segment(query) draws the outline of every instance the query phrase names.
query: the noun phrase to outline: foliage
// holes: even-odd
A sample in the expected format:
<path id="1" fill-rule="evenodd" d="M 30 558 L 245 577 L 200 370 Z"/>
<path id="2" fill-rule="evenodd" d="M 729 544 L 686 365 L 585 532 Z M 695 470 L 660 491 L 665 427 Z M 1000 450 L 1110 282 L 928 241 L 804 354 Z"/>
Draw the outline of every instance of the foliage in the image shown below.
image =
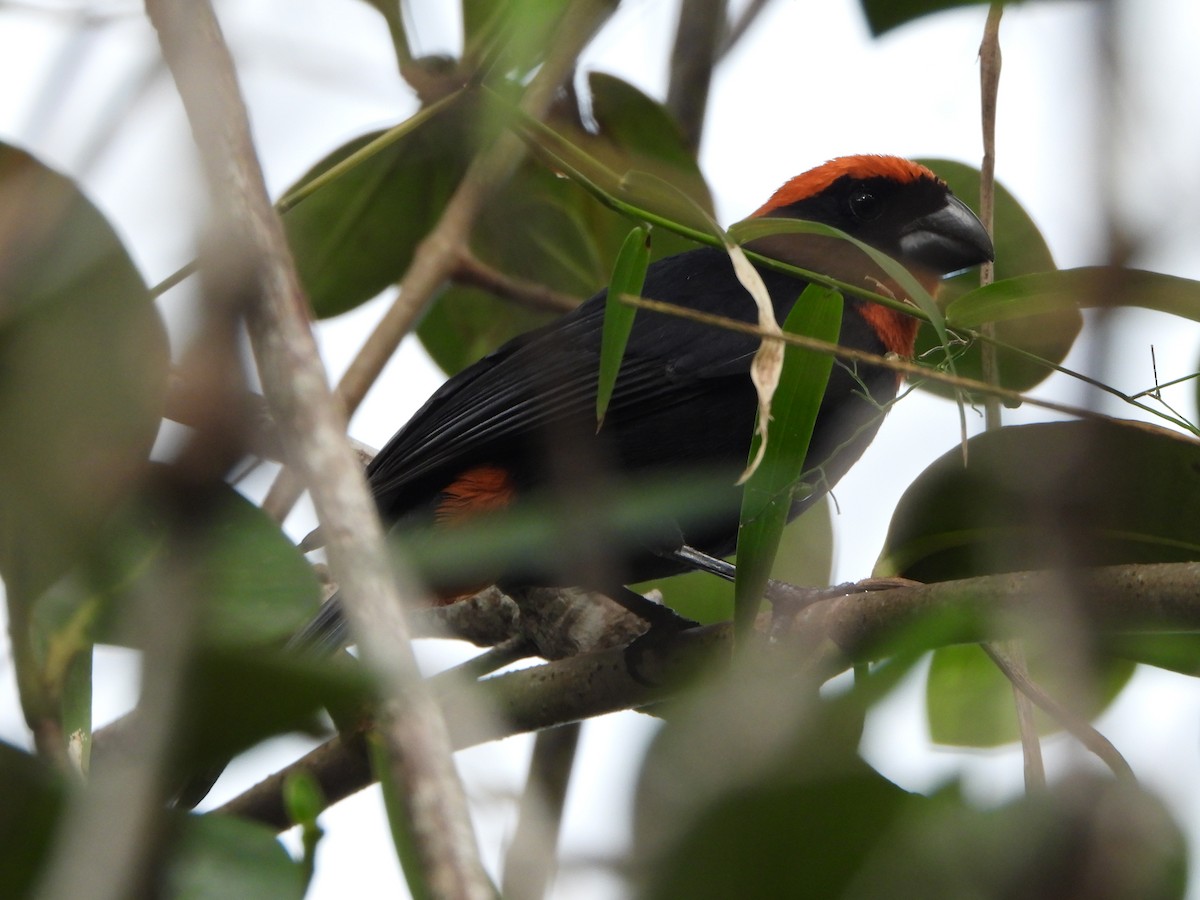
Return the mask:
<path id="1" fill-rule="evenodd" d="M 146 870 L 163 896 L 303 896 L 312 868 L 324 798 L 304 776 L 288 782 L 288 814 L 304 829 L 305 859 L 293 861 L 264 824 L 160 810 L 183 778 L 277 735 L 323 731 L 320 709 L 357 724 L 379 686 L 337 661 L 300 659 L 279 649 L 315 607 L 319 585 L 311 564 L 271 517 L 222 480 L 233 460 L 251 453 L 250 422 L 215 437 L 203 427 L 148 460 L 164 418 L 196 425 L 169 403 L 170 365 L 161 314 L 122 237 L 70 178 L 15 146 L 0 145 L 0 561 L 21 704 L 36 748 L 0 747 L 0 895 L 23 898 L 75 852 L 55 842 L 89 800 L 93 645 L 104 642 L 143 650 L 150 682 L 161 674 L 162 620 L 186 622 L 177 655 L 180 715 L 170 720 L 157 806 L 165 836 L 149 849 Z M 280 202 L 285 229 L 316 318 L 338 317 L 400 282 L 429 249 L 424 243 L 490 147 L 520 138 L 527 153 L 480 201 L 467 244 L 455 250 L 491 275 L 490 289 L 458 265 L 424 309 L 415 334 L 445 373 L 457 373 L 508 339 L 550 319 L 547 304 L 569 305 L 611 284 L 597 420 L 601 426 L 634 311 L 620 297 L 638 293 L 649 261 L 709 242 L 714 203 L 696 160 L 666 106 L 623 80 L 596 72 L 561 93 L 541 123 L 521 108 L 523 92 L 551 54 L 566 2 L 464 0 L 462 57 L 413 60 L 398 5 L 369 0 L 382 13 L 404 77 L 421 86 L 422 109 L 400 123 L 350 139 L 313 165 Z M 653 707 L 666 723 L 641 764 L 630 888 L 645 897 L 876 896 L 901 884 L 919 896 L 1182 896 L 1186 888 L 1185 838 L 1157 799 L 1131 783 L 1075 772 L 1046 791 L 983 810 L 951 782 L 923 796 L 895 786 L 858 755 L 864 717 L 908 674 L 944 624 L 934 616 L 892 642 L 844 691 L 820 689 L 827 646 L 813 647 L 811 671 L 764 653 L 740 655 L 731 671 L 706 672 L 671 702 Z M 1093 720 L 1120 694 L 1137 662 L 1200 675 L 1200 645 L 1195 634 L 1115 634 L 1079 618 L 1071 599 L 1114 566 L 1200 561 L 1200 444 L 1195 423 L 1151 394 L 1101 388 L 1170 429 L 1105 418 L 1088 408 L 1076 420 L 1005 427 L 973 438 L 934 461 L 911 483 L 895 511 L 876 574 L 942 582 L 1037 568 L 1062 573 L 1062 597 L 1046 599 L 1037 627 L 1026 622 L 1031 676 L 1078 716 Z M 931 376 L 919 386 L 969 404 L 985 397 L 981 345 L 998 347 L 1000 387 L 1024 393 L 1057 373 L 1096 383 L 1063 363 L 1090 331 L 1083 309 L 1148 308 L 1194 323 L 1200 282 L 1114 264 L 1058 270 L 1035 221 L 1010 192 L 997 186 L 995 284 L 977 288 L 966 274 L 947 283 L 943 307 L 911 311 L 924 320 L 917 354 Z M 833 358 L 793 347 L 786 356 L 766 460 L 746 494 L 740 556 L 757 574 L 738 618 L 749 625 L 769 569 L 777 580 L 827 582 L 834 550 L 826 501 L 785 529 L 783 520 Z M 421 571 L 486 575 L 512 559 L 569 558 L 581 531 L 634 537 L 662 497 L 685 493 L 702 516 L 717 494 L 702 483 L 639 485 L 607 495 L 573 518 L 551 502 L 449 536 L 409 535 Z M 925 697 L 932 738 L 961 747 L 989 747 L 1017 739 L 1010 685 L 975 645 L 947 645 L 934 652 Z M 711 623 L 733 616 L 733 588 L 693 574 L 653 584 L 680 613 Z M 788 331 L 834 339 L 841 308 L 837 290 L 813 284 L 795 307 Z M 398 852 L 418 893 L 428 888 L 420 854 L 398 821 L 413 813 L 403 785 L 386 778 Z M 861 2 L 875 34 L 961 2 Z M 980 171 L 959 161 L 927 161 L 972 207 L 978 203 Z M 242 385 L 237 362 L 212 380 Z M 754 222 L 730 230 L 739 241 L 758 234 Z M 1063 722 L 1044 715 L 1037 728 L 1052 734 Z M 970 385 L 936 380 L 951 370 Z"/>

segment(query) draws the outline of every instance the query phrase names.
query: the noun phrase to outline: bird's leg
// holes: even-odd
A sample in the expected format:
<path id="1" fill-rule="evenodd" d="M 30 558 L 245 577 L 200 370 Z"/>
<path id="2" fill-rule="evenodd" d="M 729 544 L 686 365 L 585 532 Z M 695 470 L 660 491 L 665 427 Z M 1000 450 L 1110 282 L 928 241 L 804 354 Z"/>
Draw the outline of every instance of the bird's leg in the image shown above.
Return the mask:
<path id="1" fill-rule="evenodd" d="M 602 589 L 602 593 L 631 613 L 647 623 L 649 630 L 640 637 L 645 637 L 654 632 L 674 633 L 698 626 L 698 622 L 682 616 L 664 604 L 656 602 L 623 585 L 615 589 Z"/>

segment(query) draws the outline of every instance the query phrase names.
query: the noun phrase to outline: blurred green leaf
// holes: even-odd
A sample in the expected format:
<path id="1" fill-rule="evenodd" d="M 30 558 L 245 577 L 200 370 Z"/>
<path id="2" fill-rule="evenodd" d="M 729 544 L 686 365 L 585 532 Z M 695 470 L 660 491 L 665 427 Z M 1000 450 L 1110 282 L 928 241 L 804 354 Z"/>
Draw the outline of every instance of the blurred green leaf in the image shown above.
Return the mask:
<path id="1" fill-rule="evenodd" d="M 554 39 L 563 14 L 569 5 L 568 0 L 463 0 L 464 59 L 474 66 L 486 66 L 488 72 L 505 75 L 520 81 L 542 61 Z"/>
<path id="2" fill-rule="evenodd" d="M 323 707 L 348 712 L 368 709 L 372 695 L 365 674 L 346 657 L 326 659 L 261 648 L 202 647 L 190 670 L 184 696 L 187 715 L 177 746 L 181 772 L 196 772 L 227 763 L 230 758 L 268 738 L 292 732 L 319 734 L 326 730 L 319 715 Z"/>
<path id="3" fill-rule="evenodd" d="M 631 230 L 617 258 L 607 292 L 602 337 L 596 408 L 597 428 L 602 427 L 636 315 L 636 308 L 621 302 L 622 295 L 640 295 L 643 287 L 651 249 L 650 231 L 648 226 L 640 225 Z"/>
<path id="4" fill-rule="evenodd" d="M 739 564 L 735 592 L 735 626 L 747 635 L 754 623 L 800 478 L 804 473 L 804 462 L 833 363 L 833 357 L 789 345 L 784 352 L 783 370 L 772 402 L 767 444 L 760 464 L 744 485 L 737 545 Z M 842 318 L 842 297 L 838 292 L 810 283 L 795 302 L 783 326 L 783 331 L 837 343 Z M 755 460 L 762 439 L 756 430 L 748 459 Z"/>
<path id="5" fill-rule="evenodd" d="M 570 118 L 562 117 L 551 119 L 550 124 L 584 152 L 622 179 L 630 172 L 646 173 L 671 185 L 691 200 L 712 217 L 714 208 L 710 193 L 693 154 L 673 118 L 663 105 L 628 83 L 614 76 L 594 72 L 588 75 L 591 120 L 595 123 L 595 132 L 583 126 L 583 112 L 577 112 Z M 607 243 L 615 254 L 628 226 L 619 224 L 619 217 L 608 226 L 615 230 Z M 673 249 L 666 247 L 655 248 L 661 254 L 670 255 L 692 245 L 686 242 Z M 619 194 L 622 186 L 619 180 L 611 189 Z"/>
<path id="6" fill-rule="evenodd" d="M 63 785 L 58 775 L 44 762 L 6 743 L 0 742 L 0 822 L 0 896 L 15 898 L 29 896 L 58 830 L 58 821 L 64 805 Z"/>
<path id="7" fill-rule="evenodd" d="M 291 635 L 314 611 L 320 598 L 320 587 L 309 563 L 271 517 L 230 488 L 209 535 L 211 556 L 206 564 L 208 596 L 203 621 L 206 640 L 224 646 L 256 646 L 282 640 Z"/>
<path id="8" fill-rule="evenodd" d="M 199 546 L 207 556 L 198 564 L 206 576 L 202 624 L 206 643 L 228 647 L 257 647 L 282 642 L 312 614 L 319 600 L 320 588 L 308 562 L 272 519 L 233 489 L 222 484 L 212 499 L 211 526 Z M 108 522 L 104 542 L 89 565 L 62 580 L 39 599 L 34 612 L 38 641 L 49 675 L 59 671 L 71 654 L 89 647 L 92 642 L 123 643 L 129 636 L 114 629 L 113 605 L 143 587 L 142 581 L 164 549 L 166 526 L 147 497 Z"/>
<path id="9" fill-rule="evenodd" d="M 1068 897 L 1096 900 L 1167 900 L 1184 897 L 1187 878 L 1187 851 L 1183 835 L 1158 798 L 1132 784 L 1103 777 L 1073 775 L 1043 791 L 1031 792 L 995 809 L 978 810 L 965 803 L 957 791 L 943 790 L 925 803 L 912 803 L 855 877 L 852 889 L 841 895 L 849 900 L 897 896 L 941 900 L 1021 898 L 1025 900 L 1058 900 Z"/>
<path id="10" fill-rule="evenodd" d="M 998 283 L 1034 273 L 1047 273 L 1055 268 L 1048 245 L 1030 216 L 1006 188 L 997 182 L 995 192 L 994 237 L 996 256 L 994 276 Z M 997 325 L 996 336 L 1001 341 L 1054 363 L 1061 363 L 1073 345 L 1082 326 L 1082 318 L 1074 304 L 1020 318 L 1012 318 Z M 923 159 L 923 163 L 945 180 L 956 196 L 975 210 L 979 210 L 979 171 L 975 167 L 945 159 Z M 1021 355 L 1000 349 L 997 354 L 1001 385 L 1022 392 L 1042 382 L 1053 370 L 1032 362 Z M 962 309 L 956 305 L 959 298 L 978 290 L 979 272 L 972 269 L 944 282 L 938 298 L 950 327 L 977 327 L 978 323 L 952 318 L 951 309 Z M 973 343 L 955 356 L 957 374 L 982 380 L 981 350 Z M 940 342 L 936 333 L 923 324 L 918 333 L 915 357 L 937 359 Z M 953 389 L 928 383 L 923 388 L 944 396 L 955 397 Z"/>
<path id="11" fill-rule="evenodd" d="M 1147 634 L 1103 634 L 1097 638 L 1104 651 L 1113 656 L 1195 677 L 1200 677 L 1200 634 L 1167 633 Z"/>
<path id="12" fill-rule="evenodd" d="M 324 319 L 353 309 L 397 281 L 408 268 L 417 245 L 433 227 L 487 131 L 477 116 L 477 105 L 462 95 L 408 133 L 292 207 L 284 216 L 284 225 L 300 275 L 316 315 Z M 284 195 L 290 194 L 383 134 L 375 131 L 346 143 L 316 164 Z"/>
<path id="13" fill-rule="evenodd" d="M 393 532 L 399 552 L 427 584 L 462 586 L 492 583 L 504 574 L 518 573 L 535 581 L 548 578 L 551 583 L 582 568 L 600 548 L 605 554 L 644 553 L 647 546 L 669 546 L 678 539 L 679 529 L 700 528 L 732 513 L 738 495 L 731 488 L 728 472 L 697 469 L 671 477 L 649 476 L 587 487 L 586 505 L 560 492 L 537 492 L 504 510 L 477 516 L 455 528 L 432 527 Z"/>
<path id="14" fill-rule="evenodd" d="M 257 897 L 275 900 L 303 899 L 306 885 L 301 865 L 291 859 L 271 828 L 238 818 L 213 815 L 182 816 L 173 854 L 167 866 L 165 896 L 174 900 L 226 900 L 238 897 Z"/>
<path id="15" fill-rule="evenodd" d="M 928 802 L 896 787 L 865 765 L 858 753 L 864 710 L 890 692 L 909 669 L 915 656 L 880 665 L 850 690 L 819 695 L 816 684 L 798 675 L 786 649 L 774 644 L 758 653 L 738 655 L 732 667 L 660 711 L 666 721 L 647 753 L 636 792 L 633 872 L 645 877 L 636 896 L 651 898 L 728 898 L 839 897 L 905 812 L 918 813 Z"/>
<path id="16" fill-rule="evenodd" d="M 979 646 L 971 644 L 945 647 L 935 650 L 926 685 L 926 707 L 931 739 L 940 744 L 975 747 L 993 747 L 1020 740 L 1011 684 Z M 1036 642 L 1026 642 L 1029 672 L 1035 683 L 1061 702 L 1065 702 L 1081 718 L 1091 720 L 1101 713 L 1126 685 L 1134 670 L 1134 662 L 1108 659 L 1098 662 L 1082 684 L 1077 666 L 1069 665 L 1060 647 L 1051 648 Z M 1036 710 L 1035 723 L 1039 734 L 1046 735 L 1062 729 L 1057 721 Z"/>
<path id="17" fill-rule="evenodd" d="M 691 823 L 677 846 L 650 870 L 650 884 L 638 896 L 660 900 L 696 900 L 738 898 L 742 900 L 842 896 L 884 835 L 893 830 L 915 799 L 874 772 L 864 771 L 859 774 L 832 778 L 811 784 L 762 781 L 721 797 Z"/>
<path id="18" fill-rule="evenodd" d="M 876 572 L 880 575 L 904 575 L 926 583 L 1009 571 L 1129 563 L 1168 562 L 1200 559 L 1200 442 L 1152 426 L 1078 421 L 1008 427 L 976 436 L 968 442 L 968 465 L 964 467 L 961 448 L 953 449 L 933 463 L 909 487 L 897 506 Z"/>
<path id="19" fill-rule="evenodd" d="M 830 503 L 826 495 L 785 527 L 770 574 L 771 578 L 797 585 L 827 586 L 832 576 L 833 550 L 833 534 Z M 639 593 L 661 590 L 667 605 L 682 615 L 705 624 L 726 621 L 732 618 L 734 606 L 734 587 L 731 583 L 707 573 L 695 572 L 631 586 Z"/>
<path id="20" fill-rule="evenodd" d="M 162 323 L 139 273 L 115 232 L 72 182 L 12 146 L 0 145 L 0 370 L 0 570 L 12 602 L 28 603 L 80 558 L 116 504 L 137 484 L 159 425 L 167 373 L 167 345 Z"/>

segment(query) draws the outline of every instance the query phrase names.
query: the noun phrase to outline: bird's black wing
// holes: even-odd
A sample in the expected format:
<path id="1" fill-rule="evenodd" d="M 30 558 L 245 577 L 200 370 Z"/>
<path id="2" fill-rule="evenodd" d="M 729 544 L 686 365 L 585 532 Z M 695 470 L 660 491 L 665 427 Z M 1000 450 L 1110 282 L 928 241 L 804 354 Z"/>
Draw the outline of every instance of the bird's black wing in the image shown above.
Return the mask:
<path id="1" fill-rule="evenodd" d="M 586 422 L 594 418 L 605 297 L 603 291 L 560 320 L 513 340 L 446 382 L 381 451 L 367 473 L 382 510 L 402 508 L 410 490 L 424 479 L 487 459 L 496 448 L 533 437 L 552 422 Z M 604 426 L 622 444 L 621 452 L 636 465 L 655 461 L 639 458 L 660 445 L 638 437 L 638 423 L 650 423 L 668 413 L 674 439 L 661 447 L 674 461 L 703 441 L 716 423 L 723 432 L 736 427 L 738 442 L 747 443 L 754 412 L 752 396 L 748 406 L 741 400 L 751 388 L 747 373 L 758 339 L 663 314 L 640 310 L 635 320 Z M 704 248 L 658 261 L 648 269 L 643 295 L 751 322 L 757 318 L 753 301 L 734 276 L 728 256 L 722 251 Z M 741 409 L 738 423 L 716 421 L 728 410 L 687 408 L 692 404 L 719 402 L 721 391 L 713 383 L 728 379 Z M 789 308 L 805 283 L 766 272 L 778 307 Z M 689 419 L 710 419 L 696 424 L 700 432 L 689 434 Z"/>

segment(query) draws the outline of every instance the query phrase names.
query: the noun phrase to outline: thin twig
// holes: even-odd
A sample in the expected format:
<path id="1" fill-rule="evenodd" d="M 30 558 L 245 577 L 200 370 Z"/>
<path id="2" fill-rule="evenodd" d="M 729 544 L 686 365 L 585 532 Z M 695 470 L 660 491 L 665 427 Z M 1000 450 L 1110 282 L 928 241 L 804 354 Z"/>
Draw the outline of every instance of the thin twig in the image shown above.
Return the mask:
<path id="1" fill-rule="evenodd" d="M 387 557 L 381 528 L 354 458 L 344 438 L 345 422 L 329 390 L 308 320 L 307 306 L 279 219 L 270 202 L 251 137 L 249 122 L 230 54 L 210 4 L 201 0 L 147 0 L 147 8 L 183 101 L 214 196 L 231 268 L 244 276 L 249 297 L 247 322 L 262 383 L 289 457 L 307 481 L 322 522 L 329 557 L 364 659 L 377 676 L 384 698 L 379 715 L 394 780 L 409 796 L 407 828 L 415 841 L 423 878 L 437 896 L 490 898 L 492 888 L 480 862 L 462 787 L 450 757 L 446 726 L 442 714 L 425 689 L 411 649 L 396 578 Z"/>
<path id="2" fill-rule="evenodd" d="M 1017 690 L 1040 708 L 1106 764 L 1117 777 L 1137 781 L 1132 768 L 1115 746 L 1086 720 L 1076 715 L 1058 702 L 1031 679 L 1024 661 L 1018 662 L 1007 656 L 999 646 L 985 643 L 982 647 L 984 651 Z"/>
<path id="3" fill-rule="evenodd" d="M 457 283 L 478 288 L 533 310 L 557 313 L 569 312 L 579 305 L 583 299 L 554 290 L 541 283 L 513 277 L 483 262 L 468 249 L 463 248 L 451 273 L 451 279 Z"/>
<path id="4" fill-rule="evenodd" d="M 571 723 L 539 732 L 536 737 L 525 790 L 521 800 L 516 829 L 505 860 L 501 892 L 509 900 L 542 900 L 554 875 L 559 835 L 570 777 L 575 761 L 581 729 L 580 723 Z"/>
<path id="5" fill-rule="evenodd" d="M 981 115 L 982 123 L 983 154 L 980 179 L 980 217 L 989 234 L 994 234 L 996 114 L 1002 62 L 999 34 L 1003 3 L 993 3 L 989 11 L 980 48 Z M 1031 698 L 1013 682 L 1013 694 L 1023 754 L 1026 788 L 1030 791 L 1044 789 L 1046 782 L 1045 769 Z M 998 654 L 1006 654 L 1014 671 L 1030 681 L 1024 648 L 1019 641 L 1011 641 L 1002 646 L 991 647 L 985 644 L 984 651 L 994 658 Z M 1000 380 L 996 345 L 988 340 L 981 342 L 982 380 L 991 385 L 999 385 Z M 995 431 L 1002 427 L 1002 406 L 998 397 L 988 393 L 984 398 L 985 431 Z M 985 286 L 994 282 L 994 262 L 984 262 L 980 272 L 980 285 Z M 987 339 L 996 339 L 996 324 L 988 322 L 981 326 L 980 333 Z"/>
<path id="6" fill-rule="evenodd" d="M 913 380 L 931 381 L 961 390 L 984 394 L 991 394 L 1015 404 L 1026 404 L 1087 419 L 1112 423 L 1128 427 L 1161 430 L 1155 426 L 1116 418 L 1082 407 L 1027 396 L 1019 392 L 961 376 L 953 375 L 915 363 L 897 356 L 885 356 L 842 346 L 806 336 L 786 332 L 776 338 L 784 343 L 849 361 L 877 366 L 901 373 Z M 758 337 L 765 335 L 757 325 L 664 302 L 631 295 L 621 295 L 621 302 L 640 308 L 688 319 L 717 327 Z"/>
<path id="7" fill-rule="evenodd" d="M 994 3 L 989 10 L 980 50 L 981 109 L 983 148 L 980 175 L 980 218 L 990 236 L 994 233 L 995 182 L 995 138 L 997 102 L 1002 60 L 999 38 L 1000 21 L 1003 11 L 1003 3 Z M 996 349 L 992 343 L 984 342 L 981 346 L 983 380 L 991 384 L 999 384 Z M 985 422 L 989 429 L 1000 427 L 1001 405 L 997 397 L 988 395 L 985 399 Z M 994 262 L 985 262 L 980 268 L 980 285 L 985 286 L 994 282 Z M 995 327 L 993 323 L 985 323 L 979 331 L 988 338 L 995 339 Z"/>

